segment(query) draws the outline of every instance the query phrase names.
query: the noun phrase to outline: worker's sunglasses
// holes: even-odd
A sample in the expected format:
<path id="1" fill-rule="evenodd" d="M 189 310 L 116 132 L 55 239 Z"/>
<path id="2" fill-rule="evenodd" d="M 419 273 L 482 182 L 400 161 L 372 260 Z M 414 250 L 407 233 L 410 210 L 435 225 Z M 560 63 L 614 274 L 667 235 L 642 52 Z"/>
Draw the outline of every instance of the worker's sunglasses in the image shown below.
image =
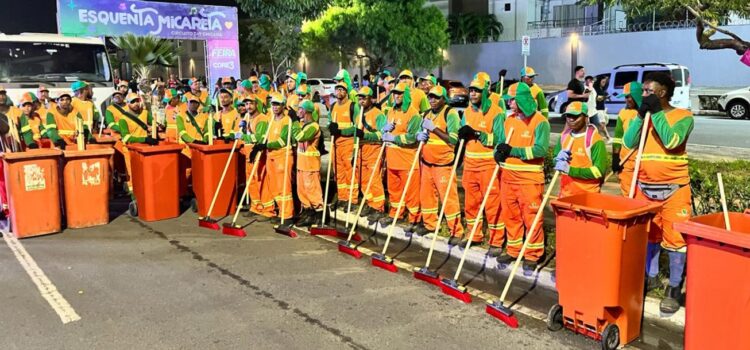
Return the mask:
<path id="1" fill-rule="evenodd" d="M 274 106 L 281 106 L 284 104 L 277 102 L 272 102 L 271 105 Z"/>
<path id="2" fill-rule="evenodd" d="M 403 94 L 403 92 L 401 91 L 393 91 L 391 92 L 393 95 L 397 95 L 399 96 Z"/>

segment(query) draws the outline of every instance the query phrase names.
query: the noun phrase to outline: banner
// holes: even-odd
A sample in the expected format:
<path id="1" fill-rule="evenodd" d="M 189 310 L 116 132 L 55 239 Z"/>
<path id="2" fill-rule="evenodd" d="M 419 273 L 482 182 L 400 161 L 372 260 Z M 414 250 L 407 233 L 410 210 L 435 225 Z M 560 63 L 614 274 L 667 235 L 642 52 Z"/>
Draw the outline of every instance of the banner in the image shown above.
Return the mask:
<path id="1" fill-rule="evenodd" d="M 206 50 L 208 69 L 208 76 L 211 80 L 207 80 L 208 87 L 212 89 L 216 80 L 223 77 L 230 76 L 237 78 L 241 78 L 240 74 L 239 55 L 239 42 L 236 40 L 211 40 L 207 41 Z"/>

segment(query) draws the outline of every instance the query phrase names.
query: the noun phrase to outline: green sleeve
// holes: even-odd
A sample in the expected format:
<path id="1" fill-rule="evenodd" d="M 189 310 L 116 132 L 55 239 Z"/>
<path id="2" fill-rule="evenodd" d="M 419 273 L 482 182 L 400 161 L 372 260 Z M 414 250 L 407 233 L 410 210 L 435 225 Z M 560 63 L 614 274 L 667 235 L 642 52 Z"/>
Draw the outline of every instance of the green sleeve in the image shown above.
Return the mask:
<path id="1" fill-rule="evenodd" d="M 290 131 L 289 124 L 284 125 L 280 133 L 279 140 L 267 143 L 267 148 L 273 150 L 281 149 L 286 146 L 286 141 Z M 295 129 L 300 126 L 297 124 L 293 124 L 291 132 L 294 136 Z"/>
<path id="2" fill-rule="evenodd" d="M 694 126 L 694 120 L 692 115 L 683 118 L 675 123 L 672 127 L 669 124 L 664 113 L 657 113 L 652 119 L 655 129 L 665 148 L 669 150 L 675 149 L 686 143 L 688 137 L 692 131 Z"/>
<path id="3" fill-rule="evenodd" d="M 545 118 L 549 119 L 549 110 L 547 102 L 543 91 L 541 91 L 537 94 L 536 99 L 538 106 L 539 111 L 543 114 Z"/>
<path id="4" fill-rule="evenodd" d="M 562 143 L 561 145 L 562 137 L 560 137 L 553 150 L 552 156 L 555 157 L 559 154 L 562 149 Z"/>
<path id="5" fill-rule="evenodd" d="M 153 116 L 151 110 L 148 110 L 147 113 L 147 122 L 150 127 L 153 123 Z"/>
<path id="6" fill-rule="evenodd" d="M 460 121 L 460 127 L 462 127 L 466 125 L 465 112 Z"/>
<path id="7" fill-rule="evenodd" d="M 486 147 L 493 147 L 497 144 L 498 136 L 501 132 L 501 127 L 504 123 L 505 119 L 505 115 L 502 111 L 493 118 L 493 122 L 492 133 L 487 133 L 480 131 L 479 141 Z"/>
<path id="8" fill-rule="evenodd" d="M 24 144 L 29 145 L 34 142 L 33 137 L 33 133 L 30 126 L 28 117 L 26 115 L 22 115 L 19 121 L 19 127 L 21 136 L 23 140 Z"/>
<path id="9" fill-rule="evenodd" d="M 382 133 L 380 131 L 385 125 L 387 122 L 386 116 L 382 113 L 376 116 L 376 120 L 375 131 L 373 132 L 366 131 L 363 140 L 369 142 L 381 142 Z"/>
<path id="10" fill-rule="evenodd" d="M 298 142 L 304 142 L 313 140 L 319 130 L 319 124 L 314 122 L 305 125 L 298 131 L 292 137 Z"/>
<path id="11" fill-rule="evenodd" d="M 543 121 L 535 128 L 535 141 L 533 146 L 529 147 L 514 147 L 511 152 L 510 156 L 522 159 L 523 160 L 528 160 L 540 158 L 544 158 L 546 156 L 549 146 L 550 126 L 548 121 Z"/>
<path id="12" fill-rule="evenodd" d="M 607 165 L 607 152 L 605 143 L 601 140 L 598 140 L 591 148 L 592 167 L 585 168 L 571 167 L 569 171 L 569 175 L 574 178 L 583 179 L 600 179 L 606 171 Z"/>
<path id="13" fill-rule="evenodd" d="M 56 122 L 52 113 L 48 113 L 46 117 L 46 123 L 44 126 L 47 139 L 48 138 L 54 143 L 61 139 L 58 133 L 58 128 Z"/>
<path id="14" fill-rule="evenodd" d="M 420 103 L 420 113 L 422 113 L 430 109 L 431 107 L 428 100 L 424 94 L 423 97 Z"/>
<path id="15" fill-rule="evenodd" d="M 407 126 L 407 132 L 395 138 L 395 144 L 401 146 L 410 145 L 416 143 L 416 135 L 421 129 L 421 123 L 422 119 L 420 118 L 419 114 L 416 114 L 411 117 Z"/>
<path id="16" fill-rule="evenodd" d="M 355 103 L 354 106 L 354 114 L 352 117 L 352 125 L 349 127 L 342 129 L 340 129 L 342 137 L 343 136 L 350 137 L 355 135 L 356 125 L 359 118 L 360 109 L 359 105 Z"/>
<path id="17" fill-rule="evenodd" d="M 622 118 L 619 114 L 618 116 L 614 133 L 612 140 L 612 144 L 613 154 L 618 153 L 620 150 L 623 143 L 624 128 Z"/>
<path id="18" fill-rule="evenodd" d="M 458 142 L 458 131 L 460 128 L 461 120 L 458 114 L 455 110 L 451 110 L 446 117 L 447 130 L 446 131 L 449 137 L 449 143 L 452 145 L 456 145 Z"/>
<path id="19" fill-rule="evenodd" d="M 124 119 L 122 119 L 118 122 L 121 132 L 122 140 L 125 144 L 138 143 L 144 143 L 146 138 L 144 137 L 135 137 L 130 135 L 130 132 L 127 123 Z"/>
<path id="20" fill-rule="evenodd" d="M 185 129 L 185 124 L 184 117 L 181 115 L 177 115 L 176 120 L 176 125 L 178 133 L 179 136 L 182 141 L 186 143 L 191 143 L 195 141 L 195 139 L 189 135 Z"/>
<path id="21" fill-rule="evenodd" d="M 115 124 L 115 120 L 114 116 L 111 111 L 107 110 L 106 109 L 105 116 L 105 122 L 108 128 L 118 133 L 120 133 L 119 125 L 116 122 Z"/>
<path id="22" fill-rule="evenodd" d="M 643 118 L 637 117 L 630 121 L 627 131 L 624 132 L 622 145 L 629 149 L 633 149 L 638 148 L 640 140 L 640 136 L 643 125 Z"/>
<path id="23" fill-rule="evenodd" d="M 265 121 L 261 121 L 256 125 L 255 133 L 249 133 L 245 136 L 243 136 L 243 140 L 247 143 L 254 143 L 252 144 L 263 142 L 267 132 L 269 124 Z"/>

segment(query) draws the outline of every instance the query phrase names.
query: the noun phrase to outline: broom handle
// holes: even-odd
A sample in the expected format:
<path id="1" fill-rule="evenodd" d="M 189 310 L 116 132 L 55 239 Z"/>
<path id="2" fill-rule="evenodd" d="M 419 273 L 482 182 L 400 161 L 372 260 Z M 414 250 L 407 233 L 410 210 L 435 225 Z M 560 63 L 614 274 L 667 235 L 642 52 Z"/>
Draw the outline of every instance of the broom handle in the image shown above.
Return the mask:
<path id="1" fill-rule="evenodd" d="M 530 230 L 527 231 L 527 234 L 521 249 L 511 271 L 511 272 L 500 297 L 500 303 L 503 303 L 506 297 L 517 270 L 526 250 L 532 234 L 536 229 L 539 223 L 554 186 L 561 172 L 556 170 L 548 187 L 541 203 L 533 220 Z M 571 137 L 564 150 L 570 150 L 574 141 L 572 137 Z"/>
<path id="2" fill-rule="evenodd" d="M 472 240 L 479 225 L 482 219 L 483 213 L 495 180 L 498 176 L 500 165 L 496 164 L 481 203 L 478 211 L 477 216 L 473 225 L 458 266 L 454 275 L 454 280 L 457 280 L 459 276 L 470 248 Z M 510 140 L 514 132 L 514 129 L 511 129 L 508 134 L 506 140 Z"/>
<path id="3" fill-rule="evenodd" d="M 206 217 L 210 218 L 212 212 L 216 202 L 220 190 L 223 183 L 234 154 L 235 150 L 237 147 L 239 139 L 235 139 L 233 145 L 226 163 L 225 164 L 223 171 L 217 186 L 213 197 L 208 210 Z"/>
<path id="4" fill-rule="evenodd" d="M 410 182 L 420 155 L 424 142 L 420 142 L 417 149 L 409 171 L 397 209 L 389 229 L 383 249 L 381 254 L 385 255 L 392 236 L 393 231 L 402 209 Z"/>
<path id="5" fill-rule="evenodd" d="M 351 176 L 349 193 L 348 198 L 347 216 L 345 226 L 345 228 L 348 227 L 350 219 L 353 192 L 356 175 L 357 162 L 359 150 L 359 138 L 356 134 L 356 130 L 355 130 L 354 153 L 352 174 Z M 363 115 L 364 108 L 360 107 L 360 111 L 357 122 L 355 124 L 355 128 L 358 128 L 361 122 Z"/>
<path id="6" fill-rule="evenodd" d="M 281 212 L 280 225 L 283 225 L 285 220 L 284 218 L 286 205 L 284 205 L 285 201 L 284 197 L 287 189 L 287 181 L 289 178 L 289 156 L 292 151 L 291 144 L 290 146 L 291 141 L 292 127 L 292 120 L 289 116 L 288 133 L 286 143 L 286 147 L 290 147 L 289 148 L 285 155 L 284 176 L 282 194 Z"/>
<path id="7" fill-rule="evenodd" d="M 370 176 L 364 193 L 363 200 L 360 204 L 357 212 L 356 217 L 360 216 L 364 206 L 367 201 L 367 195 L 368 195 L 376 173 L 380 170 L 379 167 L 386 145 L 384 142 L 381 147 L 376 161 L 372 172 Z M 347 242 L 351 240 L 355 232 L 356 227 L 357 226 L 353 224 L 348 235 Z"/>
<path id="8" fill-rule="evenodd" d="M 440 210 L 435 229 L 433 233 L 433 237 L 431 241 L 430 247 L 425 265 L 425 267 L 429 267 L 433 253 L 435 244 L 441 225 L 442 218 L 444 217 L 446 204 L 456 174 L 457 166 L 459 162 L 458 157 L 460 157 L 464 144 L 464 140 L 460 139 L 456 155 L 449 178 L 447 188 L 442 202 L 442 206 Z"/>
<path id="9" fill-rule="evenodd" d="M 647 113 L 644 119 L 644 123 L 641 131 L 641 135 L 639 143 L 638 152 L 636 157 L 636 161 L 634 169 L 634 175 L 632 179 L 630 188 L 629 193 L 629 198 L 633 199 L 635 195 L 635 191 L 641 164 L 643 151 L 645 146 L 645 142 L 647 137 L 649 125 L 651 114 Z"/>
<path id="10" fill-rule="evenodd" d="M 727 231 L 731 231 L 731 227 L 727 205 L 722 175 L 721 173 L 717 173 L 719 189 L 720 191 L 720 196 L 723 214 L 725 224 L 725 228 Z"/>
<path id="11" fill-rule="evenodd" d="M 334 135 L 331 135 L 331 150 L 329 160 L 327 166 L 327 170 L 326 183 L 324 195 L 324 203 L 322 213 L 321 226 L 325 226 L 327 205 L 330 186 L 330 182 L 332 167 L 332 165 L 335 159 L 335 139 Z M 333 122 L 335 123 L 337 119 L 337 115 L 332 112 Z M 329 121 L 330 126 L 331 121 Z"/>
<path id="12" fill-rule="evenodd" d="M 627 155 L 622 159 L 620 160 L 619 164 L 622 168 L 627 161 L 635 152 L 638 149 L 631 149 Z M 614 174 L 614 172 L 610 172 L 605 178 L 602 183 L 606 183 L 609 178 Z"/>
<path id="13" fill-rule="evenodd" d="M 248 195 L 249 191 L 249 186 L 257 170 L 258 165 L 261 155 L 259 151 L 256 155 L 253 166 L 249 175 L 246 181 L 245 188 L 241 197 L 232 221 L 232 225 L 234 225 L 237 219 L 243 202 Z M 275 116 L 272 116 L 267 130 L 262 143 L 267 144 L 268 138 L 272 127 L 275 120 Z"/>

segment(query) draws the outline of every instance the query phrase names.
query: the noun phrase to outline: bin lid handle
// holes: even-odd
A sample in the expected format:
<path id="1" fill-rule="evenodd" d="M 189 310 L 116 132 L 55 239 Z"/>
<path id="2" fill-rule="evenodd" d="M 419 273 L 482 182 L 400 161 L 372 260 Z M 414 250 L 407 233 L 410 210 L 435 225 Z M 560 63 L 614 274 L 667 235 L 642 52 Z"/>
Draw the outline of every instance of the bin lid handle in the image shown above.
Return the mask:
<path id="1" fill-rule="evenodd" d="M 750 208 L 746 209 L 745 208 L 744 214 L 749 215 L 750 215 Z"/>

